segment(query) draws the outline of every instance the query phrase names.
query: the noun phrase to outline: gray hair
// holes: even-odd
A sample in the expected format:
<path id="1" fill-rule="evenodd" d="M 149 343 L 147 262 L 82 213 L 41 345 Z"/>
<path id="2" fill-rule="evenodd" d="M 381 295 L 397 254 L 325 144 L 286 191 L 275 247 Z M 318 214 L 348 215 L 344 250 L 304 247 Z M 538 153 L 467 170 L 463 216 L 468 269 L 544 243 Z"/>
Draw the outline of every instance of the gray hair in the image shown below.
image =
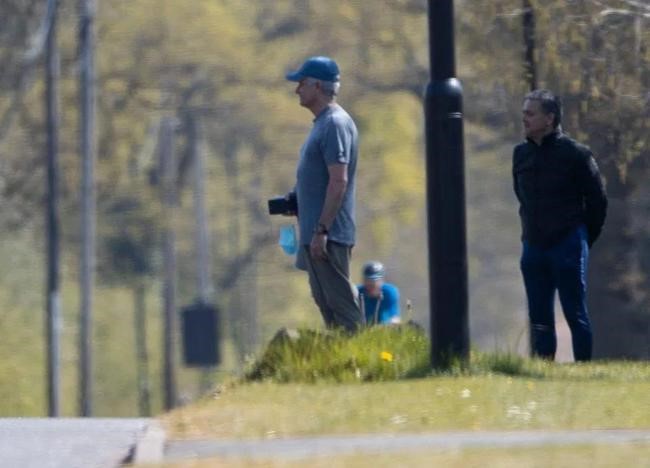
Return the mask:
<path id="1" fill-rule="evenodd" d="M 542 109 L 545 114 L 554 114 L 554 119 L 553 124 L 554 128 L 561 129 L 562 115 L 562 103 L 560 97 L 555 95 L 551 91 L 544 89 L 538 89 L 530 92 L 525 96 L 525 100 L 536 100 L 540 102 Z"/>
<path id="2" fill-rule="evenodd" d="M 334 98 L 338 94 L 340 87 L 340 82 L 327 81 L 314 78 L 309 78 L 312 84 L 315 83 L 320 83 L 320 87 L 324 94 L 330 98 Z"/>

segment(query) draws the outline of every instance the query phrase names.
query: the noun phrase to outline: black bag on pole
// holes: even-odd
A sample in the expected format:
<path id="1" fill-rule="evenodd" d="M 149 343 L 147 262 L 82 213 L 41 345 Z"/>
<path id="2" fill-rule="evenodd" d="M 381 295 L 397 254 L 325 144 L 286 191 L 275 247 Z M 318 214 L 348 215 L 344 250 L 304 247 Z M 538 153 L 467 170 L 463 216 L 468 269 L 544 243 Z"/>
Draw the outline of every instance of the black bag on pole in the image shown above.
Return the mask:
<path id="1" fill-rule="evenodd" d="M 220 359 L 218 340 L 218 309 L 213 305 L 200 302 L 195 303 L 183 308 L 181 312 L 184 360 L 186 366 L 207 367 L 219 365 Z"/>

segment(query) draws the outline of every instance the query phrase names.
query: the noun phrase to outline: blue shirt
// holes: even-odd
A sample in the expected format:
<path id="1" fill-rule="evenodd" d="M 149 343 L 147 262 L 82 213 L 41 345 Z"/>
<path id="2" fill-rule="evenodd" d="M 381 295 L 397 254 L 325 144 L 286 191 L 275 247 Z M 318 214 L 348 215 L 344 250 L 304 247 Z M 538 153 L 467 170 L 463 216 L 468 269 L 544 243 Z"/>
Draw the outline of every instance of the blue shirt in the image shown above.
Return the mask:
<path id="1" fill-rule="evenodd" d="M 323 209 L 329 178 L 328 167 L 335 164 L 346 164 L 348 169 L 348 183 L 341 207 L 329 229 L 328 240 L 351 246 L 355 244 L 355 178 L 358 150 L 358 132 L 353 120 L 345 110 L 337 104 L 332 104 L 324 109 L 314 120 L 313 128 L 302 146 L 297 171 L 296 191 L 298 206 L 298 219 L 301 245 L 310 245 L 314 230 L 317 226 Z"/>
<path id="2" fill-rule="evenodd" d="M 366 292 L 365 286 L 362 285 L 358 286 L 359 295 L 364 297 L 362 306 L 365 314 L 366 323 L 371 324 L 375 324 L 375 313 L 378 318 L 377 323 L 382 324 L 390 324 L 395 319 L 400 317 L 400 297 L 398 288 L 392 284 L 384 283 L 381 290 L 381 296 L 378 298 L 370 297 Z"/>

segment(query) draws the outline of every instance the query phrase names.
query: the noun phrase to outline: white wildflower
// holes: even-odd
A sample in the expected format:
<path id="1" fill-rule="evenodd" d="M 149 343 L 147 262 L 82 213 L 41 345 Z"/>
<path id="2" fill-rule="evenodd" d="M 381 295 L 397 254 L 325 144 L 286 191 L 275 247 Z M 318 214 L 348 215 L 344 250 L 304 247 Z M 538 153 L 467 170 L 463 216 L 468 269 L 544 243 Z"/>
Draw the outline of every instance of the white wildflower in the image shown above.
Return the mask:
<path id="1" fill-rule="evenodd" d="M 404 424 L 408 421 L 408 418 L 404 415 L 395 415 L 390 418 L 390 422 L 393 424 L 399 425 Z"/>

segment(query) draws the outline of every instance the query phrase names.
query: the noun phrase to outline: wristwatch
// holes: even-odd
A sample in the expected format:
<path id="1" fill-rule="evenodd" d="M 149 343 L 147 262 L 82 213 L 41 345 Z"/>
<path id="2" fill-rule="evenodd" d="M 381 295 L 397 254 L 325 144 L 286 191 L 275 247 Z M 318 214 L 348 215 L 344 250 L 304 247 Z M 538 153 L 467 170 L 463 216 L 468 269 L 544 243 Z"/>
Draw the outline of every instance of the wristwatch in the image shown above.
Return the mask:
<path id="1" fill-rule="evenodd" d="M 328 235 L 329 232 L 326 226 L 322 223 L 318 223 L 317 227 L 314 230 L 314 234 L 321 234 Z"/>

